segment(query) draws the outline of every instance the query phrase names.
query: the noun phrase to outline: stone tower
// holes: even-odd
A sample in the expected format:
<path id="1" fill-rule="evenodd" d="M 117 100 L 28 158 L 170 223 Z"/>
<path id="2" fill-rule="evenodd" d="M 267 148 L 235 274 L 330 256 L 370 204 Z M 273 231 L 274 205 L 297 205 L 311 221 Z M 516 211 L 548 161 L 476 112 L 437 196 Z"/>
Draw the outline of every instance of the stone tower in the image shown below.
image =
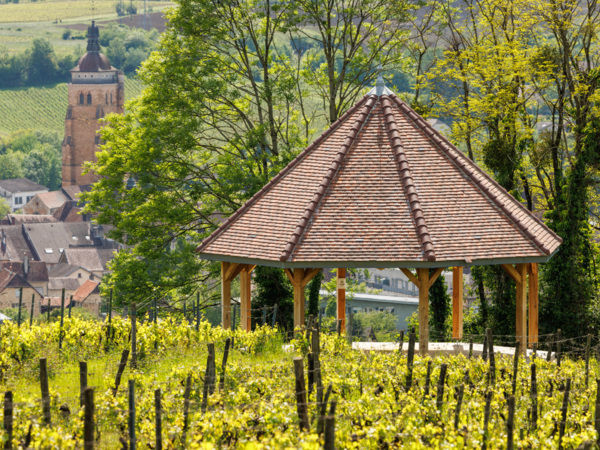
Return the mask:
<path id="1" fill-rule="evenodd" d="M 124 77 L 121 71 L 111 66 L 107 57 L 100 52 L 99 37 L 99 30 L 93 20 L 87 34 L 88 41 L 86 54 L 80 59 L 77 66 L 71 70 L 71 81 L 68 85 L 68 106 L 65 121 L 65 134 L 62 146 L 62 186 L 76 185 L 83 186 L 89 185 L 96 181 L 96 177 L 91 174 L 82 175 L 84 163 L 88 161 L 96 161 L 96 153 L 100 140 L 98 132 L 101 126 L 99 120 L 109 113 L 123 113 L 124 93 Z"/>

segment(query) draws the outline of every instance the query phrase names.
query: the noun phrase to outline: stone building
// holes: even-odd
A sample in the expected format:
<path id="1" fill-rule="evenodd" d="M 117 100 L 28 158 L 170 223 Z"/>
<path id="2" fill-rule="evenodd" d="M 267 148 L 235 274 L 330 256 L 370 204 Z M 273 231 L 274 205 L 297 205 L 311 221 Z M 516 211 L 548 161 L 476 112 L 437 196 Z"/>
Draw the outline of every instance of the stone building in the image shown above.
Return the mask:
<path id="1" fill-rule="evenodd" d="M 109 113 L 123 113 L 124 95 L 124 76 L 122 72 L 111 65 L 107 57 L 100 52 L 99 37 L 99 29 L 92 20 L 92 24 L 88 29 L 88 36 L 87 52 L 83 55 L 78 64 L 71 72 L 71 81 L 68 85 L 68 106 L 65 121 L 65 134 L 62 146 L 62 187 L 73 185 L 86 186 L 91 184 L 96 180 L 93 174 L 82 175 L 85 161 L 96 161 L 96 152 L 101 139 L 98 133 L 101 126 L 99 120 Z"/>

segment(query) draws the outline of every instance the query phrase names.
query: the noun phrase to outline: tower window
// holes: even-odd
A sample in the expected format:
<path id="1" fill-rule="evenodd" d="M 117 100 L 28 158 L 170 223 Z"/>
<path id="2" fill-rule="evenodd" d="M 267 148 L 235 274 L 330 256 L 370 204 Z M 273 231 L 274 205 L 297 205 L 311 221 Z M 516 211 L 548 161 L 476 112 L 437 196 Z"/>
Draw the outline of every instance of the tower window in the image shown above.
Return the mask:
<path id="1" fill-rule="evenodd" d="M 95 145 L 98 145 L 100 142 L 100 138 L 97 134 L 95 137 Z"/>
<path id="2" fill-rule="evenodd" d="M 92 103 L 92 97 L 90 93 L 88 93 L 87 96 L 87 103 L 88 105 Z"/>
<path id="3" fill-rule="evenodd" d="M 105 96 L 105 104 L 108 104 L 108 93 L 106 93 Z"/>
<path id="4" fill-rule="evenodd" d="M 113 104 L 113 95 L 114 94 L 110 93 L 110 103 Z"/>
<path id="5" fill-rule="evenodd" d="M 81 93 L 79 95 L 79 104 L 84 104 L 84 95 L 85 94 Z"/>

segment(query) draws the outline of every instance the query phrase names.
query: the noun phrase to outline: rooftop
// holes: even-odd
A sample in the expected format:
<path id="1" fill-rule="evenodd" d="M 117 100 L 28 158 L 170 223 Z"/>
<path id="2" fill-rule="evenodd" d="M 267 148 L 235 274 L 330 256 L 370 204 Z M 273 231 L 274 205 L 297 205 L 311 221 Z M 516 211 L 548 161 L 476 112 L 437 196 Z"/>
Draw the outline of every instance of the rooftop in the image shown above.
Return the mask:
<path id="1" fill-rule="evenodd" d="M 17 178 L 11 179 L 0 180 L 0 188 L 12 193 L 25 192 L 47 191 L 47 188 L 28 179 L 24 178 Z"/>
<path id="2" fill-rule="evenodd" d="M 387 88 L 378 86 L 355 105 L 207 238 L 198 248 L 201 257 L 213 260 L 284 267 L 338 267 L 342 262 L 344 267 L 443 267 L 456 265 L 546 262 L 560 245 L 561 239 Z"/>

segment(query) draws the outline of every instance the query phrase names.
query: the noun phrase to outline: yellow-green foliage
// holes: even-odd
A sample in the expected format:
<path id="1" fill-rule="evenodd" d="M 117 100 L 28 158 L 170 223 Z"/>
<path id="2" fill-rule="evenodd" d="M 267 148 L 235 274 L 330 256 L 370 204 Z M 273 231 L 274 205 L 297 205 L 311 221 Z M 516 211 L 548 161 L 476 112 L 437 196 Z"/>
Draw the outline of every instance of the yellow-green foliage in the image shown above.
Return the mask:
<path id="1" fill-rule="evenodd" d="M 62 135 L 64 131 L 64 120 L 68 103 L 66 83 L 62 83 L 49 87 L 38 87 L 20 88 L 0 90 L 0 135 L 7 135 L 21 129 L 30 129 L 54 131 Z M 125 82 L 125 93 L 127 99 L 138 96 L 142 89 L 142 84 L 139 80 L 127 78 Z"/>
<path id="2" fill-rule="evenodd" d="M 147 323 L 138 325 L 139 369 L 126 371 L 118 394 L 114 398 L 111 391 L 121 349 L 128 346 L 129 322 L 119 318 L 112 321 L 115 331 L 113 344 L 106 348 L 107 324 L 74 319 L 65 321 L 64 353 L 57 352 L 59 326 L 57 322 L 18 329 L 14 324 L 0 327 L 3 375 L 0 391 L 12 390 L 16 396 L 15 444 L 22 442 L 31 423 L 33 448 L 73 448 L 82 446 L 82 411 L 79 407 L 77 360 L 88 359 L 90 373 L 89 384 L 94 386 L 100 448 L 116 448 L 127 433 L 127 380 L 133 378 L 136 384 L 137 435 L 139 449 L 154 445 L 154 389 L 161 388 L 163 409 L 163 441 L 166 448 L 320 448 L 323 440 L 316 434 L 313 420 L 311 433 L 298 430 L 292 359 L 294 355 L 306 356 L 309 346 L 303 336 L 292 342 L 287 352 L 282 350 L 283 341 L 276 330 L 265 327 L 251 333 L 225 331 L 202 321 L 197 332 L 191 324 L 163 318 L 157 324 Z M 332 398 L 337 401 L 336 422 L 336 443 L 339 448 L 380 448 L 388 444 L 395 448 L 481 448 L 483 432 L 484 395 L 488 388 L 488 363 L 478 358 L 470 360 L 463 356 L 434 357 L 429 395 L 423 395 L 428 358 L 415 357 L 412 389 L 405 391 L 406 357 L 397 353 L 364 353 L 351 350 L 343 337 L 322 334 L 321 361 L 324 385 L 333 384 Z M 565 380 L 570 377 L 573 381 L 563 446 L 573 448 L 585 441 L 596 439 L 593 423 L 596 382 L 584 386 L 584 362 L 565 359 L 559 369 L 555 363 L 537 359 L 539 417 L 537 430 L 532 431 L 527 410 L 531 408 L 529 362 L 521 359 L 516 395 L 515 448 L 555 448 L 558 444 L 558 427 Z M 511 392 L 512 359 L 499 357 L 491 407 L 488 448 L 503 448 L 506 442 L 507 393 Z M 220 362 L 226 337 L 235 337 L 235 347 L 230 354 L 223 391 L 217 390 L 209 399 L 207 412 L 202 414 L 201 407 L 207 342 L 216 344 L 217 380 L 221 374 Z M 37 374 L 37 358 L 44 355 L 49 358 L 51 404 L 53 423 L 51 427 L 42 427 Z M 182 444 L 184 380 L 189 374 L 193 378 L 187 441 Z M 448 376 L 442 409 L 436 409 L 437 381 L 442 362 L 448 364 Z M 458 428 L 454 428 L 455 387 L 465 382 L 465 369 L 468 376 Z M 595 380 L 599 369 L 597 360 L 591 359 L 590 380 Z M 309 397 L 309 416 L 314 419 L 315 391 Z M 69 419 L 59 414 L 60 405 L 68 405 L 71 411 Z"/>

